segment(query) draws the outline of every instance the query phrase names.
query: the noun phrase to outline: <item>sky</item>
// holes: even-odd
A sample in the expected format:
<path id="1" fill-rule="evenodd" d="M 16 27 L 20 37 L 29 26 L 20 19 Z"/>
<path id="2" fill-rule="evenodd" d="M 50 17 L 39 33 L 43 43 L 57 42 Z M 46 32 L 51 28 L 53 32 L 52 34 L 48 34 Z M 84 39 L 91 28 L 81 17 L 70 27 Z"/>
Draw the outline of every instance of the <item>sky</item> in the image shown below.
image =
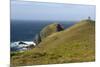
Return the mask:
<path id="1" fill-rule="evenodd" d="M 91 18 L 91 19 L 95 20 L 95 11 L 96 7 L 93 5 L 82 5 L 76 4 L 78 5 L 74 4 L 68 4 L 52 3 L 36 2 L 29 1 L 17 0 L 11 0 L 11 20 L 33 20 L 46 21 L 44 20 L 49 21 L 47 20 L 54 21 L 76 21 L 84 19 L 87 19 L 89 15 Z"/>

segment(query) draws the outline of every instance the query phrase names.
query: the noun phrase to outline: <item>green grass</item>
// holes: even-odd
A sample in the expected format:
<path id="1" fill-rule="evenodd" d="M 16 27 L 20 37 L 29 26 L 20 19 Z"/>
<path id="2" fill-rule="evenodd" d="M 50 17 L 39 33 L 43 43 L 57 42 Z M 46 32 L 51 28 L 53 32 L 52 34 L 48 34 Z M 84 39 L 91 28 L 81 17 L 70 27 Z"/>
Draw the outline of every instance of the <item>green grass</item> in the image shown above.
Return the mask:
<path id="1" fill-rule="evenodd" d="M 54 24 L 51 24 L 43 28 L 41 32 L 40 30 L 40 34 L 41 40 L 45 40 L 43 39 L 50 35 L 56 32 L 57 32 L 57 23 L 52 23 Z"/>
<path id="2" fill-rule="evenodd" d="M 91 20 L 83 20 L 76 24 L 65 30 L 60 32 L 56 32 L 50 35 L 45 38 L 44 39 L 39 45 L 31 50 L 26 51 L 22 53 L 17 53 L 11 56 L 11 65 L 16 65 L 14 66 L 23 65 L 29 65 L 46 64 L 51 64 L 64 63 L 81 62 L 86 62 L 95 61 L 95 22 Z"/>

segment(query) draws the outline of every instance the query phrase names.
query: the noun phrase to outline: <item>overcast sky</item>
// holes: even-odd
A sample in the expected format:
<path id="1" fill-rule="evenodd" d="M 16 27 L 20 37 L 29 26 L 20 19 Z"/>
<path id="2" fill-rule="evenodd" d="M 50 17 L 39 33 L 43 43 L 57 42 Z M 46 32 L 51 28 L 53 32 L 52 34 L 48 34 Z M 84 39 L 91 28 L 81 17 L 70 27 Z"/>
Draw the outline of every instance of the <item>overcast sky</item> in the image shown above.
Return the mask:
<path id="1" fill-rule="evenodd" d="M 23 1 L 17 0 L 12 0 L 11 3 L 11 20 L 49 20 L 54 21 L 52 20 L 64 21 L 68 21 L 72 20 L 70 21 L 75 21 L 83 19 L 87 19 L 89 15 L 92 19 L 95 19 L 95 6 L 93 5 L 80 5 L 66 4 L 62 4 L 50 3 L 34 2 Z"/>

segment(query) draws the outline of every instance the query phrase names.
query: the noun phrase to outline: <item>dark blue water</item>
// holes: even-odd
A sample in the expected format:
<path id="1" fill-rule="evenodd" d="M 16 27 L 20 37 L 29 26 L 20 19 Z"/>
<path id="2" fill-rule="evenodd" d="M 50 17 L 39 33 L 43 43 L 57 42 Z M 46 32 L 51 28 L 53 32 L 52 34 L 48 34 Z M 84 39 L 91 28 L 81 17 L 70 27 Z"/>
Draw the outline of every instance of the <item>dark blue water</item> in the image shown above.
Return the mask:
<path id="1" fill-rule="evenodd" d="M 10 30 L 11 28 L 11 34 L 10 32 L 11 41 L 10 39 L 11 42 L 20 41 L 30 41 L 34 40 L 35 35 L 39 33 L 43 28 L 44 27 L 47 25 L 48 25 L 54 22 L 55 21 L 20 21 L 16 20 L 18 21 L 14 20 L 12 21 L 11 22 L 10 26 L 11 24 L 10 28 L 11 26 Z M 73 25 L 74 24 L 76 23 L 72 22 L 67 21 L 69 22 L 63 21 L 59 21 L 61 22 L 57 22 L 64 26 L 64 28 L 67 28 Z"/>

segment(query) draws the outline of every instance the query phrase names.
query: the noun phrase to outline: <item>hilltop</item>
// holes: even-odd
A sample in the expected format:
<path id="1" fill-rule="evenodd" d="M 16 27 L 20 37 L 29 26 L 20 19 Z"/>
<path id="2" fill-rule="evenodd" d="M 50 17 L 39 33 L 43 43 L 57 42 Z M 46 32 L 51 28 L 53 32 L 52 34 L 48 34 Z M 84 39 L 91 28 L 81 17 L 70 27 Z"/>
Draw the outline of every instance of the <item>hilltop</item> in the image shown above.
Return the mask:
<path id="1" fill-rule="evenodd" d="M 79 22 L 72 26 L 67 29 L 57 32 L 54 32 L 49 35 L 46 35 L 48 36 L 41 38 L 43 39 L 38 45 L 38 46 L 32 49 L 21 53 L 17 52 L 13 54 L 12 53 L 11 60 L 11 64 L 14 65 L 28 65 L 45 64 L 52 64 L 63 63 L 80 62 L 84 62 L 95 61 L 95 21 L 89 20 L 83 20 Z M 46 30 L 48 28 L 44 28 L 46 32 Z M 51 28 L 55 29 L 52 27 L 51 27 Z M 52 26 L 51 24 L 50 26 Z M 42 31 L 44 31 L 43 29 Z"/>

